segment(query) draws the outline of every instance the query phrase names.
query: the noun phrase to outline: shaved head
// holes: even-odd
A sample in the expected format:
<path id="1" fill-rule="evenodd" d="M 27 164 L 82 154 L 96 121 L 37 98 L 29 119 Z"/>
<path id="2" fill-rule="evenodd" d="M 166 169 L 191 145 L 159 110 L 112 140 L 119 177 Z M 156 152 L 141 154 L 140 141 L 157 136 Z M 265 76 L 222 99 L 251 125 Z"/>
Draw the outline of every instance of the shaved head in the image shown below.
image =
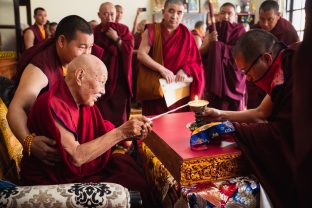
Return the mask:
<path id="1" fill-rule="evenodd" d="M 105 93 L 105 84 L 107 80 L 107 69 L 104 63 L 99 59 L 95 56 L 90 54 L 84 54 L 77 57 L 71 61 L 68 67 L 67 75 L 65 78 L 66 83 L 77 104 L 80 105 L 87 105 L 92 106 L 97 100 L 99 98 Z"/>
<path id="2" fill-rule="evenodd" d="M 108 22 L 115 22 L 116 18 L 116 9 L 114 5 L 110 2 L 105 2 L 100 5 L 98 15 L 101 20 L 101 23 L 104 24 Z"/>

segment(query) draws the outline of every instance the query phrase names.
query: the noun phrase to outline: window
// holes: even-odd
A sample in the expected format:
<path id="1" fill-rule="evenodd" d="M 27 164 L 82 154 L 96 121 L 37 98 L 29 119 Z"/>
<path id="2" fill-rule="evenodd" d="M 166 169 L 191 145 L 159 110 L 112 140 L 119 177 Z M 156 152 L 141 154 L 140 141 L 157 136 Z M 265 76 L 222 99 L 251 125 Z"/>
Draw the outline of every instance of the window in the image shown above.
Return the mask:
<path id="1" fill-rule="evenodd" d="M 286 0 L 286 17 L 294 26 L 297 31 L 300 38 L 300 40 L 302 40 L 304 31 L 305 23 L 305 4 L 306 0 Z"/>

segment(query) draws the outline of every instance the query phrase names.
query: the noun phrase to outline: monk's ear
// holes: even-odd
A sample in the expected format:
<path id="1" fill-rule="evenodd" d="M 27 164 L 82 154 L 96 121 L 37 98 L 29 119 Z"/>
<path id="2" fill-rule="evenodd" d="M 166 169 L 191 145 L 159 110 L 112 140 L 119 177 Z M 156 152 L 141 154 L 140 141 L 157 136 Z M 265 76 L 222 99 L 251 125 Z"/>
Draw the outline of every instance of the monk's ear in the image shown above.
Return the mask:
<path id="1" fill-rule="evenodd" d="M 76 70 L 75 73 L 76 81 L 78 86 L 81 86 L 82 84 L 82 82 L 85 76 L 85 72 L 84 69 L 80 68 Z"/>
<path id="2" fill-rule="evenodd" d="M 100 14 L 100 12 L 97 13 L 99 18 L 101 19 Z"/>
<path id="3" fill-rule="evenodd" d="M 60 48 L 63 48 L 65 44 L 66 39 L 64 35 L 60 35 L 57 40 L 57 44 L 58 44 Z"/>
<path id="4" fill-rule="evenodd" d="M 271 65 L 273 61 L 273 58 L 272 53 L 264 53 L 263 57 L 264 57 L 265 62 L 269 65 Z"/>

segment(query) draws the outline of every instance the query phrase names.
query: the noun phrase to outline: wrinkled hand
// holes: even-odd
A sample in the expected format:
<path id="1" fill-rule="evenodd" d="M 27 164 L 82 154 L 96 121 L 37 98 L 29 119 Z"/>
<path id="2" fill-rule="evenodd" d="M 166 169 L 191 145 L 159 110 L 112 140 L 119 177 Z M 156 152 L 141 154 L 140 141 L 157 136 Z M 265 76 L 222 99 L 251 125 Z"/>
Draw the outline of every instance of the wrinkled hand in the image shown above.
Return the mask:
<path id="1" fill-rule="evenodd" d="M 42 162 L 47 165 L 54 166 L 55 164 L 56 163 L 61 161 L 61 158 L 56 148 L 56 141 L 48 138 L 44 136 L 36 136 L 33 140 L 31 146 L 31 154 L 33 155 Z"/>
<path id="2" fill-rule="evenodd" d="M 149 119 L 143 116 L 137 116 L 139 117 L 134 117 L 134 118 L 126 122 L 118 128 L 121 132 L 122 134 L 122 139 L 125 139 L 135 137 L 140 138 L 138 139 L 144 138 L 148 135 L 147 134 L 151 132 L 151 125 Z"/>
<path id="3" fill-rule="evenodd" d="M 167 69 L 163 69 L 160 73 L 163 78 L 167 80 L 166 81 L 168 84 L 174 82 L 175 80 L 175 76 L 172 71 L 171 71 Z"/>
<path id="4" fill-rule="evenodd" d="M 213 108 L 205 107 L 204 112 L 202 114 L 202 119 L 203 119 L 205 123 L 215 122 L 216 121 L 220 121 L 221 119 L 221 114 L 220 110 Z"/>
<path id="5" fill-rule="evenodd" d="M 175 78 L 175 82 L 182 82 L 186 80 L 187 79 L 187 75 L 183 69 L 180 69 L 177 73 Z"/>
<path id="6" fill-rule="evenodd" d="M 209 42 L 218 41 L 218 35 L 217 31 L 214 31 L 210 33 L 209 36 Z"/>
<path id="7" fill-rule="evenodd" d="M 113 40 L 115 43 L 117 41 L 119 36 L 118 35 L 117 31 L 116 31 L 110 27 L 107 31 L 106 34 L 106 36 Z"/>

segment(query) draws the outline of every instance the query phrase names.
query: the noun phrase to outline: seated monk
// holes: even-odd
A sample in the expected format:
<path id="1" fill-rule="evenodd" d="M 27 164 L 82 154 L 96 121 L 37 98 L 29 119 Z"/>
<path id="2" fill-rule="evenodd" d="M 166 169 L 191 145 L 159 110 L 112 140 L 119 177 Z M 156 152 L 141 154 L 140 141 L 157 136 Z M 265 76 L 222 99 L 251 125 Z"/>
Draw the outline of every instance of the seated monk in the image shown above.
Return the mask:
<path id="1" fill-rule="evenodd" d="M 103 119 L 98 109 L 94 104 L 98 98 L 105 94 L 105 84 L 107 80 L 107 71 L 106 67 L 101 60 L 92 55 L 84 54 L 74 59 L 68 66 L 68 73 L 65 79 L 61 79 L 53 85 L 51 89 L 38 97 L 29 113 L 27 124 L 29 129 L 32 134 L 25 139 L 24 150 L 24 155 L 21 164 L 21 180 L 23 185 L 39 185 L 56 184 L 80 182 L 111 182 L 118 183 L 132 190 L 139 190 L 145 200 L 149 192 L 147 184 L 134 161 L 130 156 L 118 153 L 111 155 L 111 147 L 117 143 L 128 138 L 133 137 L 140 139 L 144 139 L 151 130 L 151 127 L 148 119 L 144 117 L 138 117 L 128 121 L 116 129 L 112 123 Z M 55 140 L 58 153 L 63 159 L 53 167 L 45 164 L 31 154 L 30 150 L 30 146 L 35 134 L 42 135 Z"/>
<path id="2" fill-rule="evenodd" d="M 208 121 L 212 121 L 228 120 L 233 122 L 236 130 L 235 134 L 236 140 L 245 157 L 248 161 L 264 189 L 267 193 L 274 207 L 297 207 L 297 197 L 295 192 L 294 173 L 294 146 L 292 122 L 292 85 L 293 81 L 292 72 L 292 61 L 294 53 L 294 49 L 288 48 L 270 33 L 263 30 L 254 29 L 248 32 L 238 40 L 233 50 L 233 55 L 239 69 L 245 74 L 247 79 L 263 90 L 267 93 L 261 104 L 257 108 L 241 111 L 225 111 L 212 108 L 206 108 L 203 114 L 204 118 Z"/>

